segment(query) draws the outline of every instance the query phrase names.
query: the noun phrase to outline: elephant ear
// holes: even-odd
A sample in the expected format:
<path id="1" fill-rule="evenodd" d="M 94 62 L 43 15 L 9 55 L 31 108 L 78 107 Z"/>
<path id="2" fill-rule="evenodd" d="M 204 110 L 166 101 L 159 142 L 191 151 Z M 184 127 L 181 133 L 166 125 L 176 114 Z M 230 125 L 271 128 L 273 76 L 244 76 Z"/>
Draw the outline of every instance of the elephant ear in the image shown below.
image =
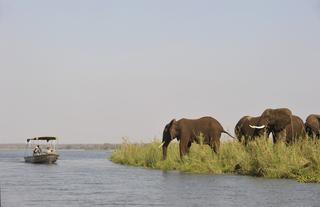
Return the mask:
<path id="1" fill-rule="evenodd" d="M 169 132 L 171 128 L 172 124 L 175 120 L 175 119 L 171 120 L 165 127 L 164 132 Z"/>
<path id="2" fill-rule="evenodd" d="M 175 121 L 176 123 L 176 119 L 172 119 L 169 124 L 169 126 L 170 128 Z"/>
<path id="3" fill-rule="evenodd" d="M 275 118 L 274 126 L 276 131 L 280 131 L 286 128 L 286 126 L 292 124 L 292 115 L 291 111 L 287 110 L 280 110 L 282 111 L 277 111 L 280 113 L 276 113 L 274 118 Z"/>
<path id="4" fill-rule="evenodd" d="M 173 119 L 170 123 L 169 131 L 170 133 L 171 139 L 172 139 L 176 138 L 177 134 L 177 123 L 176 119 Z"/>

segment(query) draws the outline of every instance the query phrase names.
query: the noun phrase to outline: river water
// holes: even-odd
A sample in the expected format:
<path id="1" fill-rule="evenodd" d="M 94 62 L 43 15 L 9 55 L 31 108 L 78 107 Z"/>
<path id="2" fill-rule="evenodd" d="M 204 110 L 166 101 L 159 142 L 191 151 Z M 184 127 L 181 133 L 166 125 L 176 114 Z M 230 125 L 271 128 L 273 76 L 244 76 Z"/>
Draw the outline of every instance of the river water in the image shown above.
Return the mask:
<path id="1" fill-rule="evenodd" d="M 218 175 L 198 175 L 175 172 L 166 172 L 123 166 L 114 164 L 107 159 L 112 152 L 96 151 L 60 151 L 60 158 L 56 164 L 50 165 L 42 165 L 23 163 L 24 151 L 2 151 L 0 153 L 0 165 L 1 207 L 38 207 L 42 206 L 51 207 L 65 206 L 70 207 L 91 206 L 234 206 L 239 207 L 244 206 L 248 207 L 265 206 L 320 206 L 320 184 L 302 184 L 293 180 L 256 178 L 244 176 Z"/>

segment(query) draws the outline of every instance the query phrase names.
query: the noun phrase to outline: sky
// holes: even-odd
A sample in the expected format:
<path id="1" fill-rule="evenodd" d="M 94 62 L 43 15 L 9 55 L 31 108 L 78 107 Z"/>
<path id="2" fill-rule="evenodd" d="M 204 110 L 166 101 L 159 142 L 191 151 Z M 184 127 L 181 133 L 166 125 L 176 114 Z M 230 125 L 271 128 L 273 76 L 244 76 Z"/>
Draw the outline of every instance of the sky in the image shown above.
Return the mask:
<path id="1" fill-rule="evenodd" d="M 164 126 L 173 118 L 199 118 L 203 116 L 211 116 L 217 119 L 225 129 L 233 134 L 235 124 L 244 115 L 258 116 L 267 108 L 287 107 L 304 120 L 310 113 L 320 113 L 320 1 L 312 0 L 245 0 L 241 1 L 171 0 L 154 1 L 146 0 L 127 1 L 111 0 L 93 0 L 89 1 L 71 0 L 44 1 L 0 0 L 0 143 L 24 143 L 26 138 L 49 135 L 60 137 L 60 143 L 121 143 L 124 137 L 133 142 L 148 142 L 156 138 L 161 138 Z"/>

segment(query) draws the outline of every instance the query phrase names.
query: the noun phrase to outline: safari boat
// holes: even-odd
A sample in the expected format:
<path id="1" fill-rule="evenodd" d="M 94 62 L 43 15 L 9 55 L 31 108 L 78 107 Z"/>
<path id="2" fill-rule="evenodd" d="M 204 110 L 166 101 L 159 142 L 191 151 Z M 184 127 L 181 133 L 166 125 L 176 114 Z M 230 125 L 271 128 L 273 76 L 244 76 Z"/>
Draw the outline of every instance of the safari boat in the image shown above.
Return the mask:
<path id="1" fill-rule="evenodd" d="M 36 138 L 27 139 L 27 146 L 32 147 L 33 149 L 32 155 L 26 156 L 24 158 L 25 162 L 30 163 L 47 164 L 51 164 L 56 162 L 59 156 L 56 149 L 57 139 L 56 137 L 34 137 Z M 30 149 L 29 152 L 31 151 Z"/>

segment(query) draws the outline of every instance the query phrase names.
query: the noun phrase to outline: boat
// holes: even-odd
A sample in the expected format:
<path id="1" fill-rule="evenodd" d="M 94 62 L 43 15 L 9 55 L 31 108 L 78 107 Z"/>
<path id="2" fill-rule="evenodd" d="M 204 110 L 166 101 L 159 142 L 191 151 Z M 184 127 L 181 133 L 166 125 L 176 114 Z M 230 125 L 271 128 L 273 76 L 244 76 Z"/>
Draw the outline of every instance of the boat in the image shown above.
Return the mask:
<path id="1" fill-rule="evenodd" d="M 32 155 L 26 156 L 24 158 L 25 162 L 29 163 L 46 164 L 52 164 L 56 162 L 59 157 L 59 155 L 56 149 L 57 139 L 56 137 L 51 137 L 45 136 L 47 137 L 37 137 L 29 139 L 27 139 L 27 146 L 32 147 L 33 149 Z M 41 147 L 45 147 L 42 150 Z"/>

